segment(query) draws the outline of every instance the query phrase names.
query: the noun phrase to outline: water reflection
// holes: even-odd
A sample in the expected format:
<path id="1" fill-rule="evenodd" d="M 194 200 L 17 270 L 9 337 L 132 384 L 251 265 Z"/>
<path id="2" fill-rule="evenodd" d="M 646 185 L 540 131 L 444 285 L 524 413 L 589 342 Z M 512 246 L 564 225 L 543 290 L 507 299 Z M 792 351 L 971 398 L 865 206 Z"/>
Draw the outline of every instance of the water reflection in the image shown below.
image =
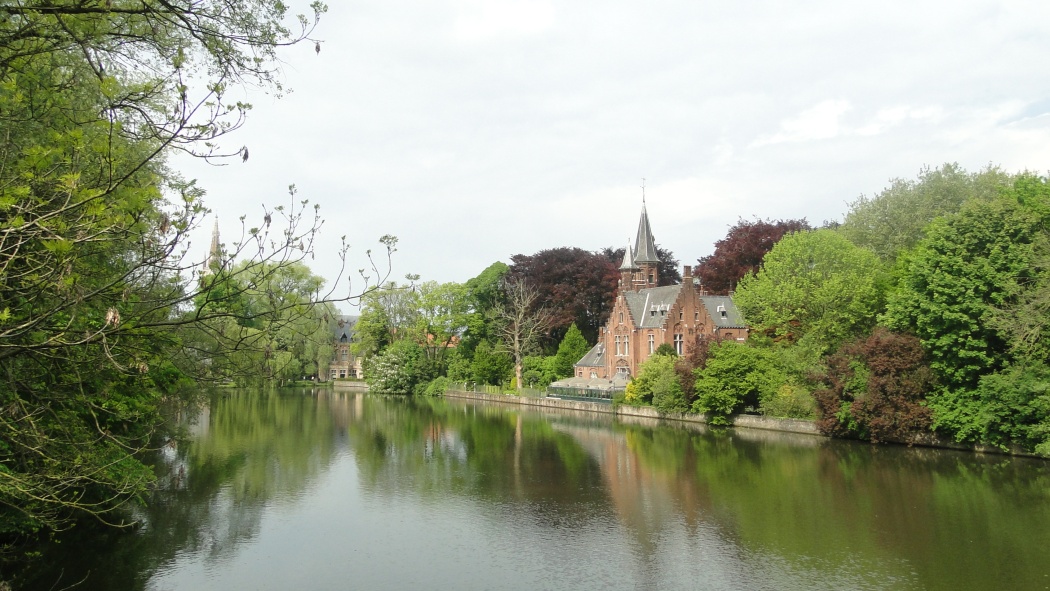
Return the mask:
<path id="1" fill-rule="evenodd" d="M 136 534 L 72 538 L 48 556 L 47 572 L 26 587 L 51 588 L 59 568 L 67 585 L 91 567 L 90 589 L 346 588 L 347 580 L 362 588 L 645 589 L 1044 589 L 1050 582 L 1045 550 L 1050 540 L 1050 470 L 1045 462 L 923 449 L 882 448 L 796 435 L 664 425 L 640 419 L 620 423 L 605 415 L 526 411 L 515 407 L 450 400 L 396 399 L 319 391 L 277 395 L 243 392 L 216 397 L 208 408 L 180 417 L 192 437 L 183 445 L 166 448 L 157 458 L 164 485 L 143 515 L 146 526 Z"/>

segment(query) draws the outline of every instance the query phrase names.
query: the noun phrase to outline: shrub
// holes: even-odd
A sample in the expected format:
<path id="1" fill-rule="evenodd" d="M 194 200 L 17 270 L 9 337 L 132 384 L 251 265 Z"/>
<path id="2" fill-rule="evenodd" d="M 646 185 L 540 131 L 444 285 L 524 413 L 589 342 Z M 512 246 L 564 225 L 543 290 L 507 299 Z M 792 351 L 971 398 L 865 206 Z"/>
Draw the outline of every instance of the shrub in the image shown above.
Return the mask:
<path id="1" fill-rule="evenodd" d="M 770 350 L 751 347 L 745 344 L 727 340 L 711 346 L 705 369 L 696 371 L 696 400 L 693 406 L 694 412 L 707 413 L 711 424 L 728 424 L 728 416 L 749 407 L 759 408 L 764 399 L 773 397 L 781 386 L 786 383 L 786 376 L 777 365 L 774 353 Z"/>
<path id="2" fill-rule="evenodd" d="M 784 384 L 777 390 L 775 394 L 761 401 L 759 409 L 763 415 L 775 417 L 805 419 L 811 419 L 815 417 L 815 402 L 812 394 L 808 389 L 802 386 L 791 384 Z"/>
<path id="3" fill-rule="evenodd" d="M 421 394 L 427 383 L 437 374 L 436 367 L 426 357 L 421 347 L 409 341 L 397 341 L 375 356 L 371 358 L 365 368 L 366 379 L 371 391 L 386 394 Z"/>
<path id="4" fill-rule="evenodd" d="M 1037 362 L 1024 365 L 1015 365 L 999 373 L 982 376 L 975 391 L 941 392 L 931 398 L 930 405 L 935 413 L 934 425 L 951 431 L 959 441 L 989 444 L 1005 448 L 1011 445 L 1018 445 L 1050 456 L 1050 369 L 1045 364 Z"/>
<path id="5" fill-rule="evenodd" d="M 817 403 L 818 427 L 825 434 L 837 436 L 856 436 L 874 441 L 905 440 L 910 433 L 930 429 L 932 412 L 924 404 L 925 396 L 934 390 L 935 381 L 918 339 L 914 336 L 895 333 L 878 327 L 869 337 L 846 345 L 828 359 L 822 387 L 814 393 Z"/>
<path id="6" fill-rule="evenodd" d="M 451 382 L 448 377 L 441 376 L 432 380 L 426 387 L 423 393 L 424 395 L 438 397 L 443 396 L 448 387 Z"/>
<path id="7" fill-rule="evenodd" d="M 659 387 L 661 394 L 661 404 L 668 406 L 673 406 L 673 402 L 666 400 L 666 396 L 673 395 L 670 384 L 666 383 L 667 379 L 678 381 L 674 371 L 675 357 L 655 354 L 640 365 L 638 376 L 629 383 L 625 392 L 625 402 L 629 404 L 655 404 L 654 395 L 659 381 L 664 380 Z M 678 386 L 678 396 L 681 397 L 681 390 Z"/>
<path id="8" fill-rule="evenodd" d="M 690 406 L 686 401 L 681 385 L 673 365 L 658 374 L 652 384 L 652 403 L 654 407 L 663 412 L 669 412 L 682 413 L 690 410 Z"/>
<path id="9" fill-rule="evenodd" d="M 559 378 L 556 368 L 558 364 L 558 360 L 556 356 L 526 356 L 523 360 L 523 364 L 522 379 L 525 385 L 532 387 L 543 388 Z"/>
<path id="10" fill-rule="evenodd" d="M 696 370 L 703 369 L 706 365 L 711 345 L 719 342 L 725 339 L 716 335 L 699 334 L 692 345 L 688 346 L 684 355 L 676 360 L 675 367 L 683 397 L 688 407 L 692 407 L 696 398 L 695 386 L 696 380 Z"/>

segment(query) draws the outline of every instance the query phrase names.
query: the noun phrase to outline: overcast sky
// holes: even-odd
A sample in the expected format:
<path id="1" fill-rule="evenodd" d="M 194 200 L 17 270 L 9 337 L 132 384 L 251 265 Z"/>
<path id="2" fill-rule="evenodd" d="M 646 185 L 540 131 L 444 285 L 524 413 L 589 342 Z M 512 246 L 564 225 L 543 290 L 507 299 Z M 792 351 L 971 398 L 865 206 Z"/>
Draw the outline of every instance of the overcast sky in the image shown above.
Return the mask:
<path id="1" fill-rule="evenodd" d="M 295 91 L 279 100 L 249 91 L 254 108 L 245 127 L 226 140 L 231 147 L 249 146 L 250 160 L 216 168 L 176 159 L 174 164 L 206 187 L 225 242 L 238 231 L 240 214 L 259 220 L 263 204 L 285 204 L 287 185 L 296 183 L 300 197 L 320 205 L 325 224 L 313 271 L 333 281 L 340 235 L 353 244 L 351 269 L 363 266 L 360 257 L 385 233 L 399 237 L 392 279 L 416 272 L 425 280 L 465 282 L 495 261 L 565 245 L 591 250 L 622 245 L 636 232 L 643 181 L 654 237 L 685 265 L 708 253 L 738 218 L 807 218 L 812 224 L 841 219 L 852 199 L 881 191 L 893 177 L 914 178 L 922 167 L 956 161 L 971 172 L 992 163 L 1009 170 L 1050 170 L 1050 1 L 755 2 L 576 0 L 333 0 L 313 37 L 323 40 L 320 55 L 308 43 L 284 51 L 283 80 Z M 211 229 L 210 218 L 194 246 L 204 249 Z"/>

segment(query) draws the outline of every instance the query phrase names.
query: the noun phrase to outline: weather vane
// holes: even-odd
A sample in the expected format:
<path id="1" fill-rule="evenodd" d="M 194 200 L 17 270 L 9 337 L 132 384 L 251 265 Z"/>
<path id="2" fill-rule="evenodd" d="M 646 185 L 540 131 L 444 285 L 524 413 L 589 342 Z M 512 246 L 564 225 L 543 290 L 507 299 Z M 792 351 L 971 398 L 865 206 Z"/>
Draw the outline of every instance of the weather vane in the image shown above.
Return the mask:
<path id="1" fill-rule="evenodd" d="M 645 204 L 645 180 L 646 180 L 643 176 L 642 181 L 642 182 L 641 189 L 642 187 L 643 207 Z"/>

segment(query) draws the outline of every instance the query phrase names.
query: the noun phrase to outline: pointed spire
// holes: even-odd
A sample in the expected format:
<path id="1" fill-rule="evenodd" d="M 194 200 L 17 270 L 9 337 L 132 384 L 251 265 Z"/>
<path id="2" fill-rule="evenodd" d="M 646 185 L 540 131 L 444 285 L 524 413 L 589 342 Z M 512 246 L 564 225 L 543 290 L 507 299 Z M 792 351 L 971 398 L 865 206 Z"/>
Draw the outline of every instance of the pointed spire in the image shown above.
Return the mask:
<path id="1" fill-rule="evenodd" d="M 643 198 L 643 205 L 638 228 L 637 236 L 635 242 L 635 249 L 634 264 L 639 265 L 645 263 L 658 263 L 659 261 L 647 214 L 645 203 Z"/>
<path id="2" fill-rule="evenodd" d="M 634 263 L 634 253 L 629 238 L 622 263 L 619 268 L 622 271 L 628 271 L 637 270 L 637 267 Z"/>
<path id="3" fill-rule="evenodd" d="M 218 219 L 216 215 L 213 227 L 211 242 L 205 266 L 205 270 L 211 269 L 213 264 L 217 264 L 220 260 L 220 251 L 221 247 L 220 243 Z"/>

